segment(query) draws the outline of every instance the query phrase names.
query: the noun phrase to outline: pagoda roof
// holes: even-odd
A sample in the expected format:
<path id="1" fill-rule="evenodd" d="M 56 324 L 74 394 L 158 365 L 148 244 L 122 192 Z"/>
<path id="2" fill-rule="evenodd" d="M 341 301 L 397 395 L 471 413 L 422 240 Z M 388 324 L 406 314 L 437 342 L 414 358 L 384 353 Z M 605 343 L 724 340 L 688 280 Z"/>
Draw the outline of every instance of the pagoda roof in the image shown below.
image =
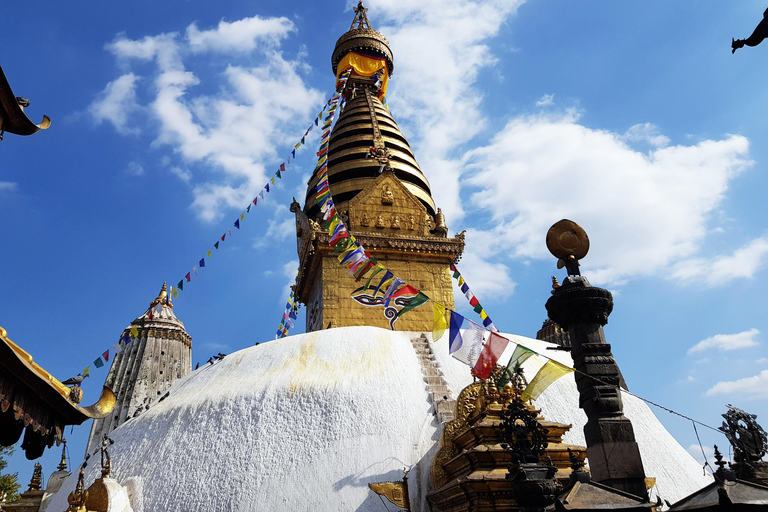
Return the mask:
<path id="1" fill-rule="evenodd" d="M 40 123 L 36 124 L 27 117 L 12 90 L 1 67 L 0 68 L 0 131 L 3 131 L 20 135 L 30 135 L 35 133 L 41 129 L 46 129 L 50 126 L 51 122 L 49 117 L 45 115 Z"/>
<path id="2" fill-rule="evenodd" d="M 14 445 L 24 433 L 24 440 L 21 446 L 29 460 L 42 456 L 44 449 L 62 440 L 65 425 L 79 425 L 88 419 L 106 417 L 112 410 L 115 403 L 114 395 L 109 387 L 104 387 L 99 401 L 89 407 L 81 407 L 70 400 L 70 389 L 33 361 L 33 357 L 19 346 L 8 338 L 6 330 L 0 327 L 0 445 Z"/>

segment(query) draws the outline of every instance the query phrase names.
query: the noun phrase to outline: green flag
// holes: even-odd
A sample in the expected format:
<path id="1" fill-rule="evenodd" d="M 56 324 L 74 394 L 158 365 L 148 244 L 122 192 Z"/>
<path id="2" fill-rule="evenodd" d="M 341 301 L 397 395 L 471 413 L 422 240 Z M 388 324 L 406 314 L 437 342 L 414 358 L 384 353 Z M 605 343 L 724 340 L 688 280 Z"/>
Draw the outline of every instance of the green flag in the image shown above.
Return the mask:
<path id="1" fill-rule="evenodd" d="M 536 354 L 535 352 L 519 344 L 518 343 L 502 375 L 497 384 L 498 389 L 502 389 L 512 377 L 517 367 L 530 357 Z"/>
<path id="2" fill-rule="evenodd" d="M 100 368 L 104 366 L 104 363 L 101 357 L 100 357 L 93 361 L 93 363 L 96 368 Z"/>
<path id="3" fill-rule="evenodd" d="M 404 307 L 397 313 L 396 318 L 398 318 L 405 313 L 427 302 L 427 301 L 431 299 L 422 292 L 420 290 L 419 293 L 411 299 L 405 307 Z"/>

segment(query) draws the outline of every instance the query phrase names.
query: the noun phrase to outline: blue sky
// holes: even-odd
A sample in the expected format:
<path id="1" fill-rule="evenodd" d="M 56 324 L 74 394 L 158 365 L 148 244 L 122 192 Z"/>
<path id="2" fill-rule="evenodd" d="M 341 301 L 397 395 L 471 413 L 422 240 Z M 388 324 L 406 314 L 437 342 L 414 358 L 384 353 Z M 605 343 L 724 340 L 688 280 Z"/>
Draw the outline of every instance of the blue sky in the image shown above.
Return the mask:
<path id="1" fill-rule="evenodd" d="M 467 230 L 468 248 L 458 267 L 500 330 L 533 337 L 544 319 L 552 274 L 564 277 L 543 244 L 548 226 L 564 217 L 580 223 L 590 236 L 591 249 L 581 268 L 593 283 L 613 290 L 616 307 L 605 330 L 631 391 L 716 427 L 727 403 L 749 410 L 768 428 L 768 361 L 764 291 L 768 238 L 764 193 L 768 180 L 766 65 L 768 44 L 730 53 L 730 37 L 748 37 L 766 9 L 762 2 L 616 2 L 372 0 L 367 4 L 370 22 L 390 40 L 396 61 L 387 102 L 410 143 L 453 232 Z M 336 39 L 350 27 L 352 3 L 300 2 L 140 2 L 63 5 L 45 0 L 25 7 L 23 16 L 0 18 L 0 32 L 7 34 L 1 64 L 16 95 L 32 100 L 27 112 L 34 122 L 49 114 L 52 128 L 27 138 L 8 134 L 0 145 L 0 234 L 4 244 L 0 325 L 44 367 L 62 380 L 79 372 L 115 342 L 127 323 L 144 312 L 164 281 L 176 284 L 228 229 L 289 153 L 333 90 L 330 57 Z M 250 213 L 174 303 L 193 340 L 193 360 L 203 362 L 215 352 L 231 352 L 273 338 L 297 264 L 294 223 L 288 208 L 293 195 L 302 202 L 317 139 L 310 137 L 275 192 Z M 690 422 L 656 410 L 657 415 L 685 448 L 697 442 Z M 89 425 L 70 434 L 73 462 L 81 460 Z M 95 402 L 107 367 L 86 380 L 84 402 Z M 11 464 L 26 484 L 33 466 L 18 452 Z M 705 446 L 728 445 L 722 435 L 698 428 Z M 59 453 L 54 449 L 42 459 L 46 475 L 53 471 Z M 459 312 L 473 314 L 458 294 Z"/>

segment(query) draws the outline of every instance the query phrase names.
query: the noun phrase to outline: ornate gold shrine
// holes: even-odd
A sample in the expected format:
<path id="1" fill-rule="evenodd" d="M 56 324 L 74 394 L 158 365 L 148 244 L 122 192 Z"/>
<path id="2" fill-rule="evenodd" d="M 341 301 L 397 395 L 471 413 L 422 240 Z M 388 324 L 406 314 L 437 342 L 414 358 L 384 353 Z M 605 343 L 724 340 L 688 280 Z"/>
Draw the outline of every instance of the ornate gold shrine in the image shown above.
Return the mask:
<path id="1" fill-rule="evenodd" d="M 508 384 L 500 391 L 494 384 L 500 376 L 501 367 L 497 366 L 489 380 L 479 379 L 462 390 L 456 402 L 455 419 L 445 425 L 441 438 L 440 448 L 432 463 L 431 473 L 434 490 L 426 496 L 437 511 L 450 512 L 518 510 L 518 506 L 512 497 L 512 484 L 505 479 L 512 457 L 499 445 L 502 441 L 497 431 L 503 412 L 512 400 L 518 398 L 521 391 Z M 562 443 L 562 437 L 572 426 L 546 421 L 533 406 L 527 403 L 525 407 L 539 415 L 537 420 L 548 430 L 546 456 L 558 469 L 555 477 L 564 487 L 568 484 L 571 471 L 568 449 L 572 450 L 582 461 L 586 458 L 586 448 Z"/>

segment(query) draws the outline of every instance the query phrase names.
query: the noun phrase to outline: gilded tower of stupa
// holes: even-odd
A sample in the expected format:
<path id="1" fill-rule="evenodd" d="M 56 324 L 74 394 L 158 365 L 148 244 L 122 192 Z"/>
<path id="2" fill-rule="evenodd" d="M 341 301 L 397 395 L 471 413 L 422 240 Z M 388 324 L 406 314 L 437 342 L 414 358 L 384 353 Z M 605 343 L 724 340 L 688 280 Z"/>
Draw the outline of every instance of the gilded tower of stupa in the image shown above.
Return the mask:
<path id="1" fill-rule="evenodd" d="M 338 39 L 332 55 L 332 69 L 337 78 L 346 69 L 353 68 L 342 94 L 346 103 L 332 131 L 328 148 L 328 174 L 331 194 L 337 210 L 353 235 L 371 254 L 396 276 L 453 310 L 454 304 L 449 267 L 462 253 L 464 245 L 463 234 L 449 239 L 445 218 L 431 196 L 430 184 L 422 172 L 408 143 L 383 101 L 388 81 L 394 70 L 393 56 L 386 37 L 370 27 L 362 0 L 355 9 L 355 16 L 349 31 Z M 339 263 L 329 244 L 329 232 L 321 228 L 321 213 L 315 201 L 316 172 L 307 187 L 304 209 L 295 201 L 291 208 L 296 217 L 300 269 L 296 292 L 299 300 L 307 306 L 306 330 L 312 331 L 333 327 L 366 325 L 420 332 L 432 325 L 432 308 L 418 308 L 399 318 L 394 318 L 391 308 L 382 308 L 382 292 L 374 294 L 379 278 L 365 287 L 367 279 L 356 282 Z"/>

